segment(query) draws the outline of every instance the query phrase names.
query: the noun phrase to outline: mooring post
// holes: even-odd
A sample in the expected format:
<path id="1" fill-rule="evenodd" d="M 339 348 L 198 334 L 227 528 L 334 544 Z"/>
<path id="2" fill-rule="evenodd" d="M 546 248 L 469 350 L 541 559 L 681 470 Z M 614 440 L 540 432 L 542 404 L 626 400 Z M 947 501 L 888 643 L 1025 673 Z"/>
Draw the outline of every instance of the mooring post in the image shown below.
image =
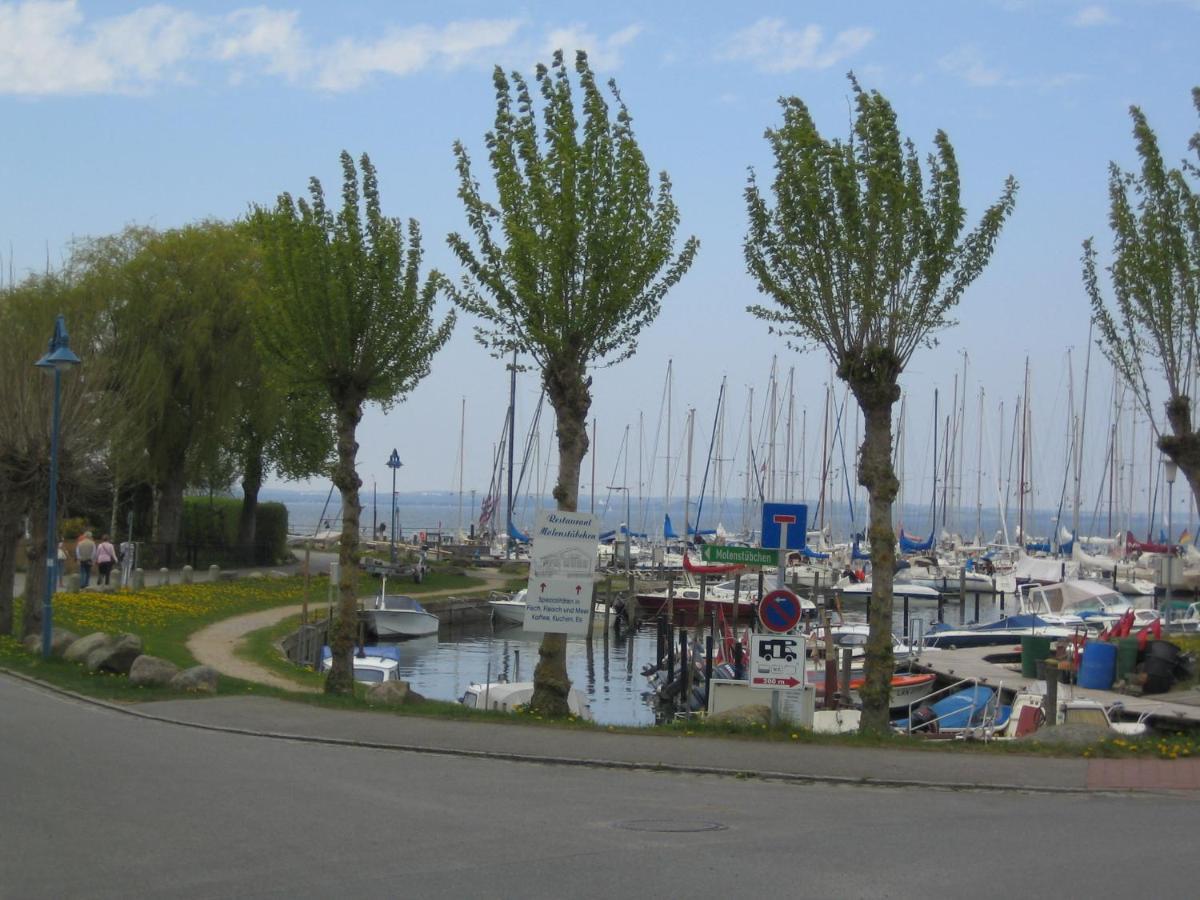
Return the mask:
<path id="1" fill-rule="evenodd" d="M 943 593 L 939 592 L 937 599 L 937 620 L 939 624 L 944 623 L 944 608 L 945 598 Z"/>
<path id="2" fill-rule="evenodd" d="M 680 668 L 682 683 L 680 695 L 686 711 L 690 701 L 690 695 L 692 683 L 692 666 L 689 661 L 688 636 L 687 630 L 681 627 L 679 631 L 680 653 Z"/>
<path id="3" fill-rule="evenodd" d="M 667 589 L 668 593 L 667 608 L 668 622 L 673 627 L 675 623 L 674 616 L 674 575 L 673 573 L 668 576 L 668 585 Z"/>
<path id="4" fill-rule="evenodd" d="M 736 639 L 741 588 L 741 582 L 742 574 L 736 573 L 734 579 L 734 597 L 732 613 L 732 629 Z"/>
<path id="5" fill-rule="evenodd" d="M 697 640 L 703 634 L 706 623 L 706 603 L 707 581 L 707 574 L 702 573 L 700 577 L 699 597 L 697 611 Z"/>
<path id="6" fill-rule="evenodd" d="M 1057 699 L 1059 675 L 1058 666 L 1058 660 L 1046 660 L 1045 666 L 1046 682 L 1046 689 L 1043 704 L 1043 710 L 1045 714 L 1045 726 L 1052 727 L 1057 725 L 1057 709 L 1058 703 Z"/>
<path id="7" fill-rule="evenodd" d="M 980 614 L 980 596 L 978 592 L 975 592 L 974 599 L 974 619 L 977 624 L 979 622 Z"/>
<path id="8" fill-rule="evenodd" d="M 903 598 L 903 636 L 906 640 L 909 636 L 909 605 L 910 599 L 908 595 L 904 593 Z"/>
<path id="9" fill-rule="evenodd" d="M 665 638 L 667 658 L 667 685 L 673 684 L 675 678 L 675 664 L 676 658 L 674 636 L 672 626 L 668 623 L 666 626 L 666 631 Z"/>
<path id="10" fill-rule="evenodd" d="M 849 704 L 849 700 L 852 666 L 852 659 L 853 651 L 849 648 L 845 648 L 841 650 L 841 664 L 842 674 L 841 683 L 843 687 L 843 695 Z"/>
<path id="11" fill-rule="evenodd" d="M 832 631 L 832 614 L 826 610 L 823 621 L 825 632 L 825 674 L 824 709 L 834 709 L 834 696 L 838 689 L 837 660 Z"/>
<path id="12" fill-rule="evenodd" d="M 705 688 L 706 704 L 709 694 L 713 670 L 713 635 L 710 633 L 705 640 L 706 659 L 705 666 Z"/>

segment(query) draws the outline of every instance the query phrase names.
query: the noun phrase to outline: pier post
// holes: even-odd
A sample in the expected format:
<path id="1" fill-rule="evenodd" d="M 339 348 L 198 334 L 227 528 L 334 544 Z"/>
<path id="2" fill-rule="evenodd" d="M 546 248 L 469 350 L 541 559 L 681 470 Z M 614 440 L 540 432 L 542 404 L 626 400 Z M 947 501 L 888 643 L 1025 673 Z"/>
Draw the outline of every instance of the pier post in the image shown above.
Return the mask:
<path id="1" fill-rule="evenodd" d="M 841 656 L 842 684 L 847 703 L 850 703 L 849 698 L 852 668 L 852 660 L 853 650 L 846 648 L 841 651 Z"/>
<path id="2" fill-rule="evenodd" d="M 707 575 L 702 573 L 700 579 L 699 597 L 697 609 L 697 639 L 703 634 L 706 622 L 705 609 L 706 603 L 707 581 Z"/>
<path id="3" fill-rule="evenodd" d="M 666 625 L 665 638 L 667 657 L 667 685 L 673 684 L 675 673 L 675 647 L 673 629 L 668 622 Z"/>
<path id="4" fill-rule="evenodd" d="M 937 600 L 937 620 L 939 624 L 944 623 L 944 608 L 945 598 L 943 593 L 939 592 Z"/>
<path id="5" fill-rule="evenodd" d="M 903 636 L 906 640 L 909 636 L 909 596 L 905 593 L 903 596 Z"/>
<path id="6" fill-rule="evenodd" d="M 707 705 L 713 671 L 713 634 L 710 633 L 705 639 L 706 660 L 705 663 L 705 689 L 706 705 Z"/>
<path id="7" fill-rule="evenodd" d="M 826 610 L 823 617 L 823 621 L 825 632 L 825 670 L 824 709 L 835 709 L 834 700 L 835 694 L 838 689 L 838 666 L 832 632 L 832 614 Z"/>
<path id="8" fill-rule="evenodd" d="M 978 592 L 975 592 L 974 599 L 974 619 L 977 624 L 980 617 L 980 609 L 979 605 L 980 601 L 980 596 Z"/>
<path id="9" fill-rule="evenodd" d="M 965 624 L 966 587 L 965 567 L 960 567 L 959 588 L 959 625 Z"/>
<path id="10" fill-rule="evenodd" d="M 679 632 L 680 654 L 680 669 L 682 684 L 680 695 L 683 702 L 684 711 L 687 711 L 690 700 L 692 681 L 692 666 L 689 661 L 688 636 L 686 629 L 680 627 Z"/>
<path id="11" fill-rule="evenodd" d="M 1057 725 L 1057 702 L 1059 674 L 1057 660 L 1047 660 L 1045 664 L 1046 688 L 1043 704 L 1043 709 L 1045 713 L 1045 727 L 1053 727 Z"/>
<path id="12" fill-rule="evenodd" d="M 736 573 L 734 579 L 734 599 L 732 613 L 732 628 L 736 639 L 741 588 L 741 573 Z"/>
<path id="13" fill-rule="evenodd" d="M 668 585 L 667 589 L 668 593 L 667 608 L 668 621 L 671 626 L 674 626 L 674 574 L 668 575 Z"/>

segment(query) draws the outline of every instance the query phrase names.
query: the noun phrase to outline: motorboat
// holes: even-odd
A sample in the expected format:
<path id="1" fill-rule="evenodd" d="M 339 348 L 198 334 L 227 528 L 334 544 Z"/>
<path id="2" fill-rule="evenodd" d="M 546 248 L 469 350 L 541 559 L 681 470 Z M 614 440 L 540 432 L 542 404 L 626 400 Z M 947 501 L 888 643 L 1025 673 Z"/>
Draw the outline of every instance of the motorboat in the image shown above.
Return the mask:
<path id="1" fill-rule="evenodd" d="M 378 637 L 418 637 L 437 633 L 440 623 L 437 617 L 428 611 L 415 599 L 407 595 L 391 594 L 382 594 L 372 599 L 366 608 L 369 629 Z"/>
<path id="2" fill-rule="evenodd" d="M 1028 585 L 1020 595 L 1020 613 L 1036 615 L 1048 623 L 1070 627 L 1093 625 L 1101 626 L 1115 621 L 1133 608 L 1128 599 L 1111 587 L 1094 581 L 1075 579 L 1048 585 Z"/>
<path id="3" fill-rule="evenodd" d="M 471 683 L 459 701 L 464 706 L 474 709 L 508 712 L 516 712 L 519 707 L 527 706 L 533 697 L 534 685 L 532 681 L 511 682 L 501 681 L 486 683 Z M 591 720 L 592 716 L 586 696 L 573 687 L 568 693 L 568 708 L 571 714 L 578 718 Z"/>
<path id="4" fill-rule="evenodd" d="M 1049 622 L 1036 615 L 1028 614 L 1018 614 L 1004 617 L 995 622 L 956 628 L 947 624 L 933 624 L 925 634 L 924 645 L 929 648 L 950 649 L 991 646 L 1001 646 L 1019 643 L 1022 637 L 1035 635 L 1056 640 L 1065 640 L 1074 636 L 1079 629 Z"/>
<path id="5" fill-rule="evenodd" d="M 891 678 L 889 701 L 889 708 L 895 710 L 906 709 L 929 694 L 935 686 L 936 676 L 930 673 L 916 674 L 896 673 Z M 847 697 L 850 703 L 856 706 L 862 705 L 859 691 L 865 683 L 865 678 L 860 674 L 851 676 Z M 822 696 L 825 684 L 824 673 L 810 671 L 809 683 L 813 685 L 818 697 Z"/>
<path id="6" fill-rule="evenodd" d="M 870 624 L 859 622 L 845 622 L 830 627 L 832 641 L 840 663 L 841 650 L 851 650 L 852 668 L 861 669 L 865 658 L 866 645 L 870 634 Z M 905 641 L 893 633 L 892 638 L 893 659 L 897 662 L 903 662 L 916 655 L 919 649 L 911 643 Z M 825 647 L 825 627 L 816 625 L 808 634 L 811 656 L 823 656 Z"/>
<path id="7" fill-rule="evenodd" d="M 639 593 L 635 598 L 644 616 L 654 616 L 671 608 L 678 621 L 693 620 L 698 613 L 701 591 L 698 586 L 686 585 L 675 589 L 672 595 L 667 590 Z M 727 621 L 734 617 L 735 595 L 731 581 L 720 585 L 706 586 L 704 600 L 707 612 L 711 613 L 715 609 L 723 609 Z M 736 595 L 736 615 L 739 620 L 749 622 L 755 617 L 757 610 L 757 597 L 745 588 Z M 815 611 L 815 603 L 800 597 L 802 610 Z"/>
<path id="8" fill-rule="evenodd" d="M 358 649 L 352 657 L 354 681 L 366 684 L 372 684 L 399 680 L 399 652 L 394 646 L 367 645 Z M 332 651 L 328 645 L 322 648 L 321 671 L 328 672 L 332 666 Z"/>
<path id="9" fill-rule="evenodd" d="M 1012 706 L 1001 706 L 996 690 L 981 684 L 974 683 L 967 687 L 951 686 L 928 696 L 918 704 L 911 705 L 909 716 L 891 722 L 893 728 L 904 733 L 949 734 L 962 733 L 977 729 L 999 730 L 1006 726 L 1012 712 Z M 930 702 L 937 694 L 944 694 L 938 700 Z"/>
<path id="10" fill-rule="evenodd" d="M 523 624 L 526 607 L 527 589 L 522 589 L 510 595 L 495 592 L 489 599 L 488 604 L 494 620 L 516 624 Z"/>
<path id="11" fill-rule="evenodd" d="M 940 595 L 939 591 L 927 586 L 916 584 L 907 584 L 897 580 L 893 583 L 893 599 L 927 600 L 936 602 Z M 873 589 L 873 582 L 867 582 L 840 584 L 836 589 L 843 598 L 853 598 L 866 599 L 870 597 Z"/>

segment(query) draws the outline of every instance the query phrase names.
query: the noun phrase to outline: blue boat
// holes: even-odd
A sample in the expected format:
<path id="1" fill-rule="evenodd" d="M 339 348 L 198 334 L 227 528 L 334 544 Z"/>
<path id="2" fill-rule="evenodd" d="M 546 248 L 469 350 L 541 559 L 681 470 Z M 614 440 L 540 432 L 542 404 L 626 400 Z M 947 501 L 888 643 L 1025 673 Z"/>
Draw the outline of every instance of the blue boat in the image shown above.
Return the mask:
<path id="1" fill-rule="evenodd" d="M 996 728 L 1002 728 L 1011 714 L 1011 707 L 998 705 L 998 699 L 992 688 L 977 684 L 945 697 L 929 705 L 923 705 L 914 710 L 911 718 L 895 720 L 891 723 L 894 728 L 907 732 L 926 731 L 931 733 L 958 732 L 987 725 Z"/>

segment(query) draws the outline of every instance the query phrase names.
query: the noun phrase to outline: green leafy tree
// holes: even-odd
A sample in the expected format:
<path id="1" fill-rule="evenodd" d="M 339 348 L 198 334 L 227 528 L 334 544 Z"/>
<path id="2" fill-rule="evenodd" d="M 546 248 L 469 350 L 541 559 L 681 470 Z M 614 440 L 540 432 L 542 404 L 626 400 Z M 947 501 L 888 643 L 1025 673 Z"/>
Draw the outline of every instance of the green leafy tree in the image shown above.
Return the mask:
<path id="1" fill-rule="evenodd" d="M 112 464 L 123 481 L 144 478 L 157 490 L 155 541 L 174 545 L 180 538 L 184 492 L 190 484 L 227 480 L 232 465 L 225 458 L 245 395 L 241 389 L 258 365 L 249 313 L 258 284 L 252 244 L 242 227 L 212 220 L 160 233 L 136 228 L 93 247 L 89 276 L 95 291 L 105 285 L 113 292 L 106 351 L 114 360 L 113 387 L 137 399 L 133 404 L 108 403 L 105 410 L 114 424 Z"/>
<path id="2" fill-rule="evenodd" d="M 538 65 L 535 79 L 543 103 L 540 118 L 529 86 L 520 74 L 494 70 L 497 110 L 493 129 L 486 136 L 496 195 L 495 202 L 484 199 L 462 142 L 455 143 L 461 197 L 474 243 L 456 233 L 447 240 L 466 271 L 453 296 L 460 307 L 483 320 L 476 337 L 499 357 L 515 351 L 532 357 L 556 414 L 559 461 L 554 497 L 560 510 L 577 510 L 580 467 L 588 448 L 586 421 L 592 400 L 589 367 L 616 364 L 634 353 L 638 335 L 658 314 L 663 297 L 690 267 L 699 243 L 690 237 L 677 255 L 673 243 L 679 218 L 666 172 L 658 174 L 656 192 L 649 167 L 634 136 L 631 118 L 613 82 L 608 86 L 616 106 L 615 121 L 583 53 L 578 53 L 574 64 L 582 94 L 582 120 L 577 116 L 568 67 L 560 50 L 549 68 Z M 531 707 L 546 715 L 566 716 L 569 688 L 563 634 L 545 634 L 540 647 Z"/>
<path id="3" fill-rule="evenodd" d="M 1200 199 L 1190 179 L 1200 174 L 1195 163 L 1185 159 L 1180 169 L 1166 166 L 1157 139 L 1140 107 L 1130 108 L 1136 152 L 1141 160 L 1140 172 L 1128 172 L 1112 162 L 1109 168 L 1110 227 L 1113 235 L 1112 263 L 1107 268 L 1114 298 L 1113 309 L 1106 303 L 1100 282 L 1097 253 L 1091 239 L 1084 242 L 1083 278 L 1105 354 L 1129 386 L 1155 429 L 1159 449 L 1183 471 L 1194 496 L 1200 498 L 1200 433 L 1192 408 L 1197 372 L 1197 341 L 1200 324 Z M 1161 430 L 1156 401 L 1162 401 L 1162 387 L 1165 391 L 1165 416 L 1169 431 Z M 1164 385 L 1152 389 L 1148 371 L 1161 371 Z M 1200 156 L 1199 132 L 1190 141 L 1190 148 Z M 1191 92 L 1196 109 L 1200 113 L 1200 87 Z"/>
<path id="4" fill-rule="evenodd" d="M 1017 184 L 1010 176 L 999 200 L 988 209 L 974 230 L 960 238 L 964 223 L 956 156 L 947 136 L 939 130 L 927 162 L 927 182 L 913 143 L 901 139 L 892 107 L 879 92 L 863 90 L 851 75 L 856 114 L 848 141 L 822 138 L 805 104 L 796 97 L 782 99 L 783 125 L 765 132 L 775 158 L 774 205 L 767 203 L 752 172 L 745 192 L 750 223 L 744 246 L 748 269 L 775 306 L 751 306 L 748 310 L 798 346 L 823 348 L 857 400 L 864 416 L 864 434 L 858 457 L 858 480 L 868 491 L 873 585 L 863 701 L 863 730 L 886 730 L 893 661 L 891 632 L 895 549 L 892 508 L 899 487 L 892 463 L 892 408 L 900 396 L 899 380 L 913 354 L 950 322 L 949 313 L 988 262 L 1001 227 L 1013 208 Z"/>
<path id="5" fill-rule="evenodd" d="M 262 248 L 267 288 L 257 322 L 259 343 L 297 390 L 321 396 L 335 425 L 337 461 L 332 478 L 341 495 L 343 522 L 340 544 L 339 611 L 332 642 L 333 659 L 325 691 L 349 694 L 353 688 L 352 653 L 355 633 L 357 565 L 359 556 L 360 480 L 356 468 L 356 432 L 367 403 L 378 403 L 386 409 L 405 397 L 427 375 L 433 356 L 449 337 L 455 320 L 452 312 L 439 324 L 434 319 L 434 305 L 443 281 L 436 271 L 421 279 L 422 246 L 418 223 L 410 219 L 406 230 L 400 220 L 382 215 L 376 172 L 365 153 L 361 158 L 362 185 L 352 157 L 343 151 L 342 209 L 336 214 L 327 207 L 322 186 L 316 178 L 310 180 L 308 201 L 281 194 L 273 210 L 256 209 L 252 220 Z"/>
<path id="6" fill-rule="evenodd" d="M 105 424 L 96 413 L 108 364 L 95 337 L 103 327 L 103 308 L 74 286 L 67 271 L 30 277 L 0 292 L 0 418 L 5 424 L 0 430 L 0 634 L 11 634 L 14 627 L 13 585 L 18 542 L 24 534 L 24 517 L 29 516 L 30 538 L 26 548 L 25 600 L 20 634 L 40 634 L 46 571 L 46 542 L 76 535 L 47 535 L 47 520 L 53 380 L 33 364 L 45 353 L 57 313 L 64 314 L 73 350 L 82 360 L 81 367 L 62 376 L 59 447 L 59 522 L 64 508 L 76 503 L 96 477 Z"/>

